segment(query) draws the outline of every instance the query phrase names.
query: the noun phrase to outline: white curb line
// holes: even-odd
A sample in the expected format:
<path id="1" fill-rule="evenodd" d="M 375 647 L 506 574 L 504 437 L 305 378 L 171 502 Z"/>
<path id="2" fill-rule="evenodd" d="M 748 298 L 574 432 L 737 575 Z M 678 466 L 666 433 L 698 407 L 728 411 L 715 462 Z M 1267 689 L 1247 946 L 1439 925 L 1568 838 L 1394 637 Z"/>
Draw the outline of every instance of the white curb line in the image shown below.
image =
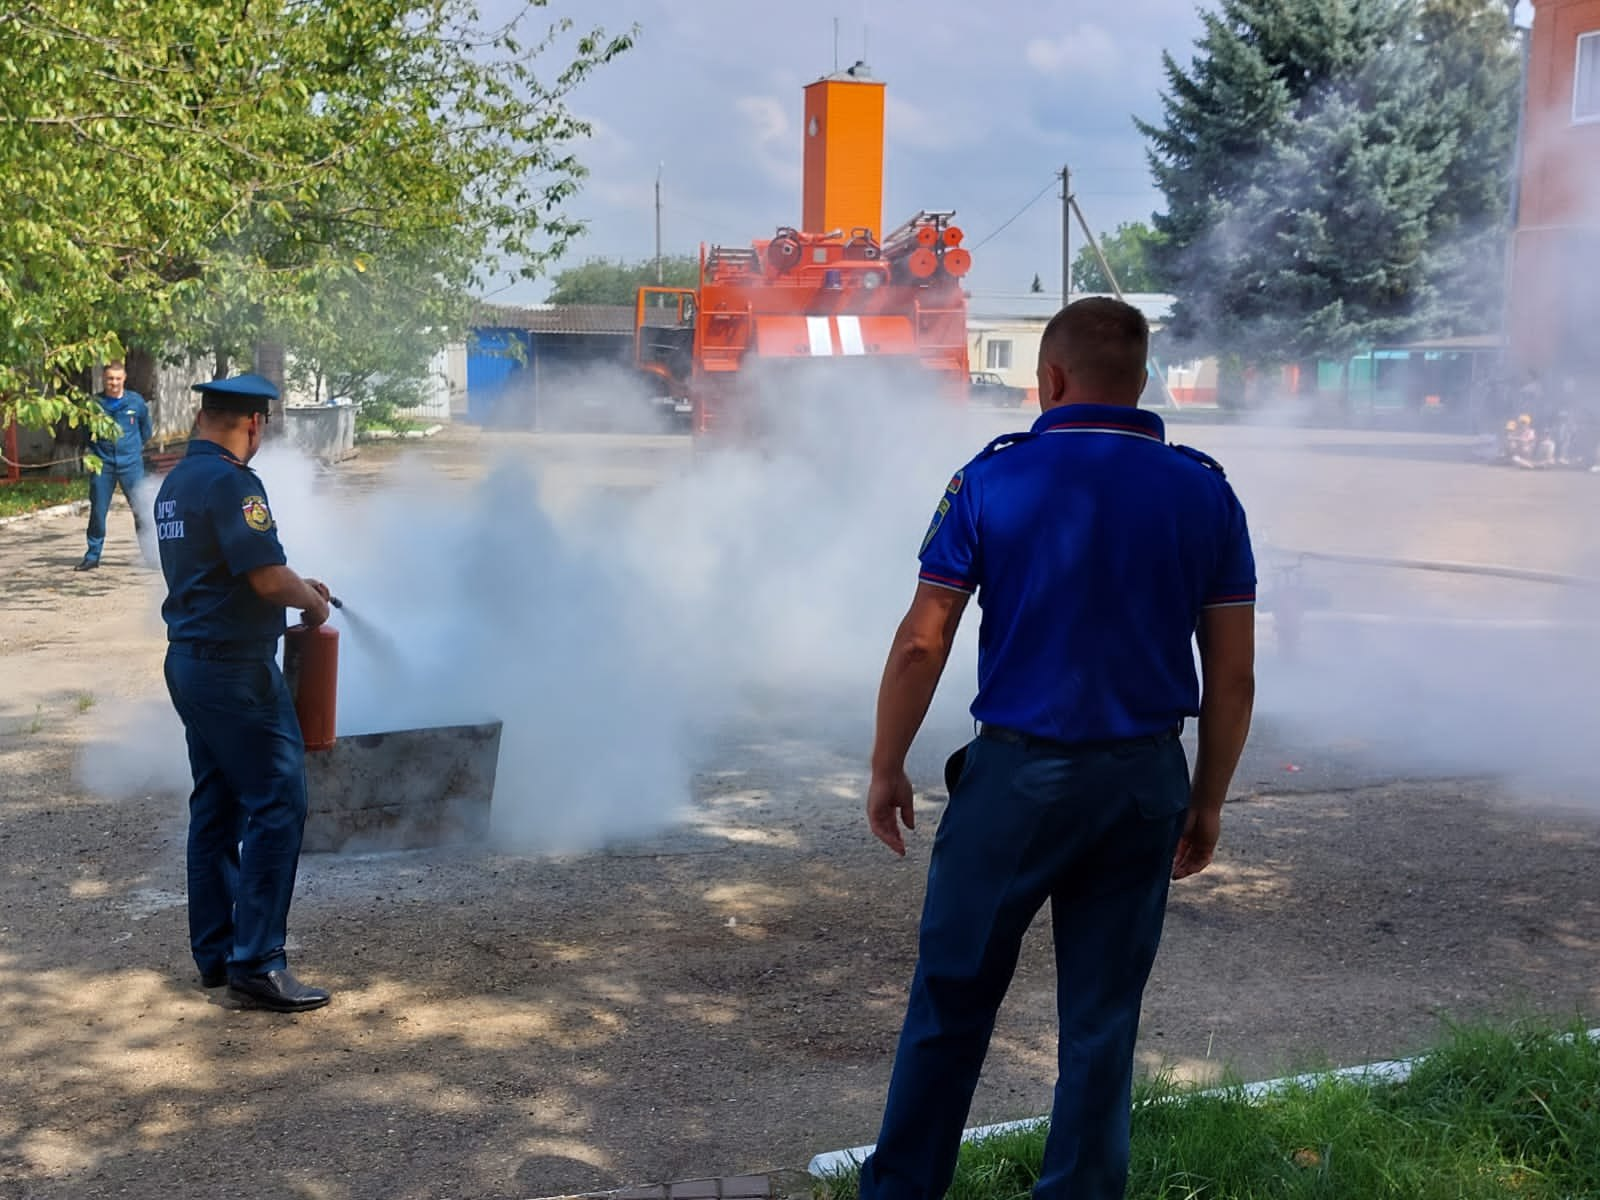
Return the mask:
<path id="1" fill-rule="evenodd" d="M 389 429 L 376 429 L 364 431 L 357 435 L 356 441 L 420 440 L 434 436 L 443 430 L 443 424 L 434 424 L 421 429 L 399 432 Z"/>
<path id="2" fill-rule="evenodd" d="M 1252 1101 L 1295 1086 L 1309 1086 L 1329 1078 L 1365 1080 L 1371 1082 L 1399 1083 L 1408 1078 L 1414 1066 L 1424 1055 L 1411 1058 L 1381 1061 L 1328 1071 L 1301 1074 L 1247 1084 L 1239 1090 Z M 808 1173 L 816 1177 L 834 1174 L 859 1166 L 875 1147 L 869 1145 L 846 1150 L 830 1151 L 816 1155 L 808 1166 Z M 1047 1121 L 1048 1117 L 1035 1117 L 975 1128 L 964 1132 L 961 1141 L 972 1142 L 1000 1133 L 1036 1128 Z M 1234 1089 L 1213 1088 L 1191 1093 L 1196 1096 L 1220 1095 Z M 1585 1036 L 1591 1041 L 1600 1042 L 1600 1028 L 1587 1030 Z M 1188 1097 L 1178 1096 L 1179 1101 Z"/>
<path id="3" fill-rule="evenodd" d="M 23 524 L 50 518 L 80 514 L 88 509 L 90 502 L 86 499 L 52 506 L 8 517 L 0 518 L 0 527 Z"/>

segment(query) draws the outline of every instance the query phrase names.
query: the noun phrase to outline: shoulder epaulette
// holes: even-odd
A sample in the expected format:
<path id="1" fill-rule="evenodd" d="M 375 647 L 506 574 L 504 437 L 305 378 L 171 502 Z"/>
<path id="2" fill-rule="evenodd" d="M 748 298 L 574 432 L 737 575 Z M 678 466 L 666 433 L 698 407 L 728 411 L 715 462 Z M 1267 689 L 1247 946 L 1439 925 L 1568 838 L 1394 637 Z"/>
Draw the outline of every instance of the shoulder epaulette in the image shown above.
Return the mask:
<path id="1" fill-rule="evenodd" d="M 1189 458 L 1216 472 L 1225 479 L 1227 477 L 1225 471 L 1219 462 L 1210 456 L 1199 450 L 1189 446 L 1173 443 L 1172 448 Z"/>
<path id="2" fill-rule="evenodd" d="M 991 441 L 977 457 L 974 461 L 981 461 L 1009 446 L 1035 438 L 1038 435 L 1030 431 L 1021 431 L 1002 435 Z"/>

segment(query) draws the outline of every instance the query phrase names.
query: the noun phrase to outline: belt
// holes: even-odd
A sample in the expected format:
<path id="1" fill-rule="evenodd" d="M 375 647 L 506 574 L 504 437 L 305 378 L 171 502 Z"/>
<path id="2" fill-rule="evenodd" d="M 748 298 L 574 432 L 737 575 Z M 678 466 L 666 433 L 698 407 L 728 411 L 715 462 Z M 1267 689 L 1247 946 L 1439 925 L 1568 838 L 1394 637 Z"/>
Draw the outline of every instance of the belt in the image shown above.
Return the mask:
<path id="1" fill-rule="evenodd" d="M 195 640 L 173 641 L 168 643 L 168 653 L 203 660 L 222 660 L 255 661 L 275 658 L 277 651 L 277 639 L 266 640 L 256 639 L 235 641 L 213 640 Z"/>
<path id="2" fill-rule="evenodd" d="M 1183 730 L 1183 721 L 1152 734 L 1121 738 L 1072 742 L 1035 735 L 1005 727 L 985 723 L 979 726 L 978 736 L 985 739 L 1018 746 L 1026 749 L 1061 755 L 1078 755 L 1144 745 L 1161 745 L 1179 738 Z"/>

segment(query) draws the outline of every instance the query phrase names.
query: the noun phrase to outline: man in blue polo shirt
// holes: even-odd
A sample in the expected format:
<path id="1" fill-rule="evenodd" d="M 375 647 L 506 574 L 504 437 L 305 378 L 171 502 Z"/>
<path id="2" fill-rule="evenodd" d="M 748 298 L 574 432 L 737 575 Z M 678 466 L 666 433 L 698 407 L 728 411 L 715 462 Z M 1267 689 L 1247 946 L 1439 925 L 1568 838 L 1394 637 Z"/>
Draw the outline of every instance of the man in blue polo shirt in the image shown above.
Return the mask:
<path id="1" fill-rule="evenodd" d="M 1133 1054 L 1142 995 L 1158 947 L 1170 881 L 1205 869 L 1217 842 L 1222 804 L 1248 732 L 1253 704 L 1255 570 L 1245 516 L 1220 467 L 1202 454 L 1166 445 L 1161 418 L 1136 407 L 1146 381 L 1148 328 L 1137 308 L 1095 297 L 1062 309 L 1043 333 L 1038 372 L 1041 414 L 1031 431 L 996 440 L 950 479 L 924 539 L 917 592 L 893 642 L 881 686 L 867 809 L 871 831 L 899 855 L 915 820 L 905 759 L 933 697 L 969 596 L 980 600 L 978 734 L 946 767 L 951 796 L 933 843 L 915 970 L 879 1139 L 861 1174 L 861 1200 L 939 1200 L 951 1183 L 960 1137 L 999 1008 L 1014 972 L 1023 935 L 1046 901 L 1051 905 L 1058 987 L 1058 1076 L 1038 1199 L 1121 1200 L 1126 1185 Z M 1184 719 L 1197 716 L 1199 742 L 1192 780 L 1179 736 Z M 1190 643 L 1198 635 L 1202 686 Z"/>
<path id="2" fill-rule="evenodd" d="M 328 1004 L 329 992 L 303 984 L 288 969 L 285 950 L 287 921 L 307 812 L 303 741 L 292 699 L 275 658 L 289 608 L 299 608 L 306 624 L 322 624 L 329 616 L 328 588 L 289 569 L 263 483 L 247 464 L 259 449 L 276 386 L 256 374 L 196 384 L 203 401 L 186 455 L 168 475 L 155 501 L 156 532 L 168 593 L 161 612 L 169 630 L 165 677 L 172 703 L 185 727 L 193 780 L 186 854 L 191 951 L 207 989 L 227 985 L 234 1001 L 249 1007 L 296 1013 Z"/>
<path id="3" fill-rule="evenodd" d="M 103 370 L 102 391 L 97 400 L 104 412 L 116 425 L 116 435 L 92 439 L 90 449 L 101 461 L 100 471 L 89 478 L 90 506 L 87 529 L 87 547 L 85 555 L 74 569 L 78 571 L 94 570 L 99 566 L 106 535 L 106 521 L 115 490 L 120 485 L 125 499 L 134 513 L 136 537 L 143 537 L 144 517 L 135 493 L 144 476 L 143 447 L 153 434 L 148 404 L 139 393 L 126 389 L 125 363 L 119 360 L 108 363 Z"/>

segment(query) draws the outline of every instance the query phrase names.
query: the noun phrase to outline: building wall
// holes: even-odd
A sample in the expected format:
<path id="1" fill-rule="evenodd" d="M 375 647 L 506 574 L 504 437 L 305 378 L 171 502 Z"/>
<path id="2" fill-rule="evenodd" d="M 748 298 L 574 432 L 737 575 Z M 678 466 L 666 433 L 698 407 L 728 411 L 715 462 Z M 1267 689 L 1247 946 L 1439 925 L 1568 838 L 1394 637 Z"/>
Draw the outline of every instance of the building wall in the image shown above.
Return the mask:
<path id="1" fill-rule="evenodd" d="M 1600 0 L 1537 0 L 1530 42 L 1517 231 L 1515 235 L 1511 283 L 1510 328 L 1512 356 L 1521 368 L 1546 372 L 1600 368 L 1600 342 L 1592 332 L 1600 326 L 1600 111 L 1600 80 L 1590 73 L 1585 109 L 1579 110 L 1579 62 L 1583 53 L 1592 73 L 1600 73 Z"/>
<path id="2" fill-rule="evenodd" d="M 426 399 L 419 405 L 402 411 L 400 415 L 409 420 L 443 423 L 451 421 L 454 416 L 466 414 L 466 349 L 464 344 L 456 343 L 446 347 L 434 355 L 428 366 L 428 387 Z"/>
<path id="3" fill-rule="evenodd" d="M 972 373 L 993 373 L 1007 385 L 1027 389 L 1031 401 L 1037 402 L 1037 357 L 1045 321 L 1029 319 L 1012 320 L 968 321 L 969 366 Z"/>
<path id="4" fill-rule="evenodd" d="M 1033 317 L 968 319 L 968 347 L 971 373 L 995 373 L 1008 385 L 1026 389 L 1030 402 L 1037 404 L 1037 356 L 1048 317 Z M 1166 383 L 1174 403 L 1183 406 L 1211 407 L 1217 403 L 1217 365 L 1215 359 L 1165 363 Z M 1157 406 L 1165 401 L 1158 382 L 1153 380 L 1146 390 L 1142 403 Z M 1152 324 L 1152 333 L 1159 333 L 1160 325 Z M 1159 360 L 1159 346 L 1151 352 Z"/>
<path id="5" fill-rule="evenodd" d="M 1174 401 L 1178 405 L 1208 407 L 1216 405 L 1218 398 L 1218 364 L 1216 358 L 1207 357 L 1167 365 L 1167 383 Z"/>
<path id="6" fill-rule="evenodd" d="M 502 327 L 477 328 L 464 357 L 468 420 L 487 427 L 532 430 L 591 428 L 629 429 L 654 415 L 652 381 L 634 367 L 632 338 L 625 335 L 534 331 Z M 509 352 L 514 346 L 521 351 L 515 357 Z"/>

